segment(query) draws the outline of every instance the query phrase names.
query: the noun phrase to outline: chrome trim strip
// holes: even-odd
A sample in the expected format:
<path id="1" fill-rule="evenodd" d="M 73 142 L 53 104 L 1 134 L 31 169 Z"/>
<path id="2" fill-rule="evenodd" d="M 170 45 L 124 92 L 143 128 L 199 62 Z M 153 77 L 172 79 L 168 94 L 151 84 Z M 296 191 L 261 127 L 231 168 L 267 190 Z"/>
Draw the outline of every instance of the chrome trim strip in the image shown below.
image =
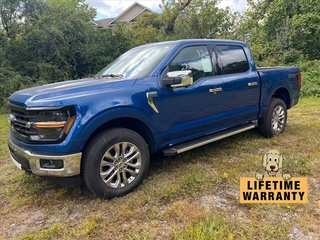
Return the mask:
<path id="1" fill-rule="evenodd" d="M 154 103 L 153 98 L 157 97 L 157 92 L 153 91 L 155 92 L 147 92 L 146 95 L 148 102 L 149 106 L 157 113 L 159 113 L 159 111 Z"/>

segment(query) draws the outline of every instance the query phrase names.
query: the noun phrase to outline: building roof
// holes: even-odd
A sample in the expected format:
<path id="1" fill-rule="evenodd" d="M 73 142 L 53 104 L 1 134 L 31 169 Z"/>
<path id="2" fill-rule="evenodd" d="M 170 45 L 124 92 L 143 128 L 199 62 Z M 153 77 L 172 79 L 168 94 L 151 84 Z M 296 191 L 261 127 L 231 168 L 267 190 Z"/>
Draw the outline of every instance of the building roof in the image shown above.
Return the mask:
<path id="1" fill-rule="evenodd" d="M 153 13 L 155 12 L 151 9 L 137 2 L 135 2 L 129 7 L 121 13 L 115 18 L 107 18 L 95 21 L 93 21 L 93 24 L 99 28 L 108 28 L 118 23 L 128 23 L 136 21 L 141 14 L 146 12 L 149 13 Z"/>
<path id="2" fill-rule="evenodd" d="M 116 18 L 104 18 L 106 19 L 96 20 L 98 21 L 93 21 L 94 25 L 98 27 L 99 28 L 108 28 L 108 27 L 110 23 L 111 22 Z"/>

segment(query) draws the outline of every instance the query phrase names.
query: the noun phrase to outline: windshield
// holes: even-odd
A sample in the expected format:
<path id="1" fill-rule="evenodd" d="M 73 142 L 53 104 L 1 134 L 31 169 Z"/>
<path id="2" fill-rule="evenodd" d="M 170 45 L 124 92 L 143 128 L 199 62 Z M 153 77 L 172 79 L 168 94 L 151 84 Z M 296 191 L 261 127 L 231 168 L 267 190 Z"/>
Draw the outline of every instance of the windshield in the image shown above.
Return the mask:
<path id="1" fill-rule="evenodd" d="M 122 77 L 131 78 L 144 77 L 149 76 L 168 52 L 173 48 L 173 44 L 167 44 L 155 45 L 136 48 L 130 50 L 122 55 L 117 59 L 99 72 L 96 77 L 100 78 L 101 77 Z"/>

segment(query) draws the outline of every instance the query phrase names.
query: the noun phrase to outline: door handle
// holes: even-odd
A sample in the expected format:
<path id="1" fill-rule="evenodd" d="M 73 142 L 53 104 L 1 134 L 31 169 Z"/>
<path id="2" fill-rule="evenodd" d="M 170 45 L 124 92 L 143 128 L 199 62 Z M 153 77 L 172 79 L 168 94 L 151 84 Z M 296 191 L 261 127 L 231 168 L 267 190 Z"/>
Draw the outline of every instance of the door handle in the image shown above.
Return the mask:
<path id="1" fill-rule="evenodd" d="M 248 84 L 249 87 L 257 86 L 258 84 L 258 82 L 251 82 L 249 83 Z"/>
<path id="2" fill-rule="evenodd" d="M 210 94 L 211 93 L 216 94 L 217 92 L 221 92 L 222 90 L 222 88 L 221 87 L 217 87 L 219 88 L 209 89 Z"/>

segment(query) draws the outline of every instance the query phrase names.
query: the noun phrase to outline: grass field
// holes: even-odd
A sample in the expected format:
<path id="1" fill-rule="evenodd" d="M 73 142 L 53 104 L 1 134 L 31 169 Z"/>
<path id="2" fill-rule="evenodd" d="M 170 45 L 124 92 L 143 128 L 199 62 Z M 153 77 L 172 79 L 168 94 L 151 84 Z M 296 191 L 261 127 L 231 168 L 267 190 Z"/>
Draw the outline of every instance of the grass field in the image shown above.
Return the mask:
<path id="1" fill-rule="evenodd" d="M 209 239 L 316 239 L 320 239 L 320 98 L 301 99 L 297 106 L 290 110 L 286 131 L 277 137 L 270 139 L 263 138 L 254 130 L 208 145 L 174 157 L 153 157 L 148 175 L 141 186 L 131 194 L 120 198 L 106 201 L 93 196 L 85 187 L 70 189 L 56 186 L 36 176 L 28 176 L 16 168 L 9 158 L 6 143 L 8 129 L 7 116 L 0 115 L 0 239 Z M 276 149 L 284 155 L 283 171 L 294 177 L 308 177 L 308 191 L 309 199 L 307 204 L 239 204 L 239 185 L 240 177 L 254 177 L 255 173 L 263 171 L 261 158 L 269 149 Z"/>

